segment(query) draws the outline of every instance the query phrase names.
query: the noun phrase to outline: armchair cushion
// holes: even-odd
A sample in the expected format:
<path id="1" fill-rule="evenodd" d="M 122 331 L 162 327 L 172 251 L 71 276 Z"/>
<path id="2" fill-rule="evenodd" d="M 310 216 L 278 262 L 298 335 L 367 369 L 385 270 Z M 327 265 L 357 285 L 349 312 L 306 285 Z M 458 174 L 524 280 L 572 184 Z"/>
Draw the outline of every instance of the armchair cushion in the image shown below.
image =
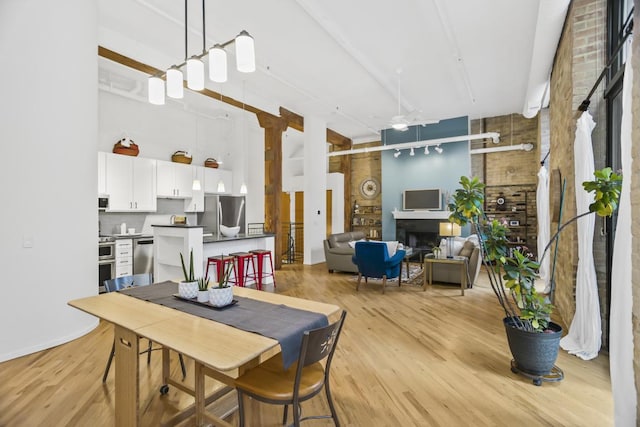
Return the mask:
<path id="1" fill-rule="evenodd" d="M 332 234 L 324 241 L 324 251 L 327 267 L 330 272 L 337 271 L 341 271 L 354 273 L 358 272 L 357 267 L 353 264 L 352 259 L 355 249 L 348 244 L 351 242 L 365 239 L 365 234 L 362 232 L 348 232 Z"/>

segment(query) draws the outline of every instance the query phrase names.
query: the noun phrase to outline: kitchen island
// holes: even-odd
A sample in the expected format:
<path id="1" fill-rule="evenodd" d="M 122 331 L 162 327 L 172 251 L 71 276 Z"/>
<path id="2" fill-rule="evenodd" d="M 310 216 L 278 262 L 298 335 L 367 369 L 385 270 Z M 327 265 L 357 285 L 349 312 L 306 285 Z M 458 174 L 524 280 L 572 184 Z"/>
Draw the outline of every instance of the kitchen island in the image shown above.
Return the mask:
<path id="1" fill-rule="evenodd" d="M 167 280 L 181 280 L 183 276 L 180 260 L 180 252 L 185 258 L 185 262 L 188 262 L 189 254 L 193 250 L 194 268 L 195 277 L 202 277 L 206 269 L 207 257 L 225 255 L 237 252 L 246 252 L 256 249 L 275 250 L 275 242 L 274 235 L 266 233 L 245 235 L 241 234 L 235 237 L 225 237 L 221 235 L 203 236 L 203 226 L 176 225 L 154 225 L 154 281 L 159 282 Z M 272 283 L 270 276 L 264 283 Z"/>

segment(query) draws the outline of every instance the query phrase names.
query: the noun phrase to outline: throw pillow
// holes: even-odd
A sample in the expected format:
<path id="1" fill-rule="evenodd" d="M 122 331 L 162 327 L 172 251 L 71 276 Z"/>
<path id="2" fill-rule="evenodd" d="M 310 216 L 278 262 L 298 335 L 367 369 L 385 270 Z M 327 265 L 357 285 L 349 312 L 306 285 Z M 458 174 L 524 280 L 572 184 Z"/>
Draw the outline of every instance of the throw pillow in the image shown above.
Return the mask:
<path id="1" fill-rule="evenodd" d="M 383 243 L 386 243 L 389 257 L 393 257 L 395 254 L 397 250 L 398 244 L 400 242 L 396 241 L 386 241 Z"/>
<path id="2" fill-rule="evenodd" d="M 465 242 L 462 248 L 459 253 L 459 256 L 464 256 L 462 257 L 470 258 L 472 253 L 475 248 L 474 242 L 470 241 L 466 241 L 468 242 Z"/>

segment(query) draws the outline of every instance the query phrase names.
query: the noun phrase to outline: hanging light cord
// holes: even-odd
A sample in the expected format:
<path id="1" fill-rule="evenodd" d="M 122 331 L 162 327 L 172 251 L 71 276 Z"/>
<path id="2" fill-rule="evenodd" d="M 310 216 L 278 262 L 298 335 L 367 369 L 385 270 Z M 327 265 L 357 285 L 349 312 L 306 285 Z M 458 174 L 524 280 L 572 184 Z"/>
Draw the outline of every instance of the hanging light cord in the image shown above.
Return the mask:
<path id="1" fill-rule="evenodd" d="M 206 54 L 206 32 L 205 11 L 205 0 L 202 0 L 202 29 L 203 27 L 202 36 L 202 43 L 203 47 L 202 54 Z"/>
<path id="2" fill-rule="evenodd" d="M 187 19 L 188 17 L 187 0 L 185 0 L 184 4 L 185 20 L 185 54 L 184 59 L 185 57 L 185 64 L 188 57 L 188 41 L 187 43 L 188 35 L 188 27 L 187 23 L 188 23 Z"/>

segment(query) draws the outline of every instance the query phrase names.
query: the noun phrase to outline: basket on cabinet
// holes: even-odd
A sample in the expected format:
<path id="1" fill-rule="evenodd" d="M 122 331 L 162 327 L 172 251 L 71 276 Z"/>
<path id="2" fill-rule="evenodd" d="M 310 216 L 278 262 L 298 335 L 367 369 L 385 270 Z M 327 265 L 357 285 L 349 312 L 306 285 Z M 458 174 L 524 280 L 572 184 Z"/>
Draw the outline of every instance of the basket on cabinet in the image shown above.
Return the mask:
<path id="1" fill-rule="evenodd" d="M 219 166 L 219 164 L 216 159 L 212 158 L 207 158 L 204 163 L 204 166 L 210 168 L 218 168 Z"/>
<path id="2" fill-rule="evenodd" d="M 125 141 L 125 137 L 116 143 L 113 148 L 113 153 L 131 156 L 137 156 L 139 153 L 139 149 L 138 145 L 133 142 L 132 140 L 128 139 L 129 146 L 124 145 Z"/>
<path id="3" fill-rule="evenodd" d="M 176 151 L 172 156 L 171 158 L 172 162 L 187 164 L 191 164 L 192 160 L 192 158 L 187 152 L 183 151 Z"/>

